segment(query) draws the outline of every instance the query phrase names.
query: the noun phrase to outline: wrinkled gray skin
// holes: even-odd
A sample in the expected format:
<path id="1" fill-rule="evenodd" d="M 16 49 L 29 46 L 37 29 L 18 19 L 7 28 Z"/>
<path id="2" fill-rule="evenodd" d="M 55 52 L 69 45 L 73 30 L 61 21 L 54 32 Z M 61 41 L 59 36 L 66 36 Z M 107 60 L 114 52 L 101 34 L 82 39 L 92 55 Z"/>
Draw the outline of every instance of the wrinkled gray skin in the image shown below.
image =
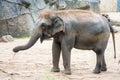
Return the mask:
<path id="1" fill-rule="evenodd" d="M 54 72 L 58 72 L 60 71 L 59 67 L 59 63 L 60 53 L 62 52 L 63 63 L 65 70 L 65 74 L 69 74 L 70 76 L 71 72 L 70 64 L 71 52 L 72 48 L 75 48 L 85 50 L 93 50 L 96 54 L 97 60 L 96 65 L 94 71 L 94 73 L 100 73 L 101 71 L 105 71 L 107 70 L 105 61 L 104 54 L 108 41 L 110 35 L 110 31 L 112 31 L 112 27 L 111 29 L 108 20 L 104 17 L 100 15 L 89 11 L 75 10 L 65 10 L 57 11 L 43 10 L 40 15 L 34 31 L 34 32 L 29 41 L 26 45 L 16 47 L 12 50 L 15 52 L 17 52 L 21 50 L 25 50 L 33 46 L 38 39 L 40 38 L 41 40 L 41 42 L 46 39 L 53 37 L 52 53 L 53 59 L 53 66 L 52 71 Z"/>

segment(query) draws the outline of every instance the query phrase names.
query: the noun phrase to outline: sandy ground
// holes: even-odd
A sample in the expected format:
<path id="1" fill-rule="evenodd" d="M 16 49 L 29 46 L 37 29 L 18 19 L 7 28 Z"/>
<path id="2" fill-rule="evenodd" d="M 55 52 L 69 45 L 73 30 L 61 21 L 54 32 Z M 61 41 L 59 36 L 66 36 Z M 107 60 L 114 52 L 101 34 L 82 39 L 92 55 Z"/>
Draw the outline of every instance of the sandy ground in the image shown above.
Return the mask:
<path id="1" fill-rule="evenodd" d="M 50 71 L 52 67 L 52 57 L 51 53 L 52 39 L 44 41 L 41 45 L 39 40 L 32 48 L 31 48 L 27 50 L 19 52 L 14 57 L 14 53 L 12 51 L 13 47 L 27 43 L 27 41 L 30 39 L 15 39 L 15 41 L 7 43 L 0 43 L 0 80 L 120 80 L 120 64 L 118 64 L 120 57 L 120 51 L 119 53 L 120 47 L 120 33 L 117 33 L 116 36 L 117 53 L 117 57 L 116 59 L 112 58 L 114 57 L 113 48 L 112 38 L 110 37 L 107 49 L 105 55 L 108 69 L 107 72 L 103 72 L 99 74 L 93 74 L 92 71 L 94 69 L 96 61 L 96 56 L 94 52 L 92 51 L 85 50 L 81 50 L 73 49 L 72 52 L 71 61 L 72 75 L 66 75 L 63 73 L 64 69 L 62 63 L 62 57 L 60 61 L 60 66 L 61 72 L 55 73 Z M 51 78 L 52 79 L 47 79 L 47 78 Z"/>

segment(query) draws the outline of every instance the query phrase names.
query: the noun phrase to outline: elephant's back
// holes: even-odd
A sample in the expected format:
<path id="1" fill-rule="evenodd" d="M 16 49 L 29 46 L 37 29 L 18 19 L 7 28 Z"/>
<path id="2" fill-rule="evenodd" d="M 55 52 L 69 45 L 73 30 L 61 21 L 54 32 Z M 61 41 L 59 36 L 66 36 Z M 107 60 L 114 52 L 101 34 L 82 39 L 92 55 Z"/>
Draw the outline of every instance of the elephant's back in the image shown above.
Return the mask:
<path id="1" fill-rule="evenodd" d="M 75 20 L 78 21 L 86 21 L 84 20 L 88 21 L 87 20 L 91 21 L 92 20 L 96 21 L 98 18 L 96 17 L 100 16 L 98 14 L 91 11 L 83 10 L 61 10 L 54 12 L 66 22 L 67 21 Z"/>
<path id="2" fill-rule="evenodd" d="M 57 11 L 57 15 L 63 20 L 66 25 L 66 26 L 71 25 L 73 28 L 74 26 L 78 27 L 76 26 L 80 27 L 81 26 L 83 27 L 92 26 L 90 27 L 95 26 L 97 25 L 98 27 L 98 23 L 100 27 L 101 26 L 107 25 L 107 26 L 109 25 L 105 24 L 105 21 L 102 16 L 96 13 L 90 11 L 80 10 L 60 10 L 62 11 Z"/>

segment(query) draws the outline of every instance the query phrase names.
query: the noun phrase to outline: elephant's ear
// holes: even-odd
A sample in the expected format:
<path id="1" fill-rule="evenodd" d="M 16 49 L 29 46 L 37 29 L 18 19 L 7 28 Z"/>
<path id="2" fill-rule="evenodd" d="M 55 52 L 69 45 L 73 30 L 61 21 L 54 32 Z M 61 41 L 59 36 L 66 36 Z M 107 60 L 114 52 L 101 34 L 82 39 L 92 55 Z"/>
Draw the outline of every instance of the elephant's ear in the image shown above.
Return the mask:
<path id="1" fill-rule="evenodd" d="M 54 16 L 56 15 L 52 16 L 52 24 L 53 28 L 52 31 L 52 35 L 54 35 L 59 32 L 65 32 L 65 25 L 63 20 L 58 16 Z"/>

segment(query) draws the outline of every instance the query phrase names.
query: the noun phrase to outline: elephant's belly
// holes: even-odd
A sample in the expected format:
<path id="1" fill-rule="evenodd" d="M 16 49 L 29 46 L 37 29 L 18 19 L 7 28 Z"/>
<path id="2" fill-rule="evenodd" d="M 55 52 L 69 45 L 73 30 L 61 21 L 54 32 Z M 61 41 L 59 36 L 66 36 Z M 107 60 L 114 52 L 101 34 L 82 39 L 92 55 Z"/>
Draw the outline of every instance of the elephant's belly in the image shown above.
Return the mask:
<path id="1" fill-rule="evenodd" d="M 75 43 L 74 48 L 86 50 L 91 50 L 96 46 L 97 42 L 96 40 L 91 41 L 89 40 L 76 40 Z"/>
<path id="2" fill-rule="evenodd" d="M 92 50 L 93 48 L 93 46 L 88 46 L 79 44 L 78 46 L 78 44 L 74 46 L 74 48 L 79 49 L 88 50 Z"/>

